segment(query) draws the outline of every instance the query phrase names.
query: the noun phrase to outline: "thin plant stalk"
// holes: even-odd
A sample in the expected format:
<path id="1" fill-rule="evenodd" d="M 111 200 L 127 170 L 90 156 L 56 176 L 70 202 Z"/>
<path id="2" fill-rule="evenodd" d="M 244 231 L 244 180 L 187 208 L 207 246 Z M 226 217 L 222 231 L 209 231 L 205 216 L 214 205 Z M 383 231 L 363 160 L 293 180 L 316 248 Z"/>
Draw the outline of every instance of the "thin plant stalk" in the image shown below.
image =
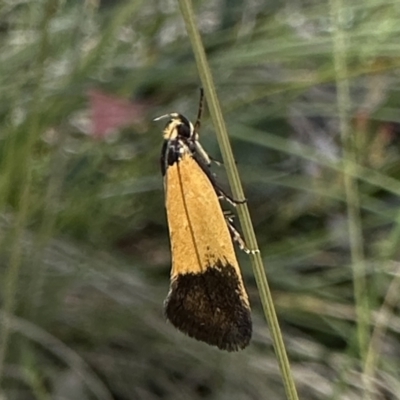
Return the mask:
<path id="1" fill-rule="evenodd" d="M 360 198 L 357 179 L 354 178 L 354 171 L 357 167 L 357 154 L 356 137 L 351 130 L 349 115 L 351 103 L 346 57 L 346 39 L 345 34 L 341 27 L 341 17 L 344 9 L 342 0 L 331 0 L 331 12 L 334 23 L 333 40 L 333 53 L 337 90 L 337 103 L 343 151 L 342 159 L 345 194 L 347 205 L 349 239 L 353 274 L 355 304 L 357 320 L 357 337 L 361 362 L 364 365 L 368 348 L 370 336 L 369 332 L 370 326 L 369 306 L 368 301 L 366 275 L 366 265 L 363 246 L 362 224 L 360 214 Z"/>
<path id="2" fill-rule="evenodd" d="M 209 109 L 215 128 L 217 137 L 227 174 L 234 197 L 238 199 L 245 199 L 238 172 L 235 163 L 225 123 L 222 114 L 211 72 L 209 67 L 201 37 L 195 22 L 194 12 L 192 4 L 190 0 L 179 0 L 179 5 L 191 43 L 202 84 L 205 91 Z M 297 400 L 298 397 L 283 339 L 279 325 L 260 252 L 258 251 L 252 255 L 252 264 L 265 316 L 269 324 L 275 351 L 284 382 L 287 398 L 291 400 Z M 238 206 L 238 213 L 240 221 L 246 241 L 250 249 L 258 249 L 257 241 L 252 224 L 247 204 Z"/>

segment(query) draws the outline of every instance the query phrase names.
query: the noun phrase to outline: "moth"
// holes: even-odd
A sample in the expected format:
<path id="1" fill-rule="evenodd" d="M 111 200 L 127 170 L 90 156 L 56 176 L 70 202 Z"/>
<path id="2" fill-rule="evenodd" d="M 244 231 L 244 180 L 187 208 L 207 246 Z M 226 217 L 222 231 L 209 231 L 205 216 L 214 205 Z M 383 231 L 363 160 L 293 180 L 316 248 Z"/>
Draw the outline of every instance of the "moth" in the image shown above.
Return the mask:
<path id="1" fill-rule="evenodd" d="M 165 203 L 170 238 L 172 261 L 169 292 L 164 303 L 165 316 L 179 330 L 191 337 L 223 350 L 234 351 L 245 348 L 249 344 L 252 333 L 251 311 L 248 297 L 234 249 L 233 241 L 237 242 L 241 249 L 250 252 L 233 223 L 233 214 L 223 210 L 220 200 L 225 200 L 232 204 L 243 203 L 230 197 L 218 184 L 210 166 L 213 160 L 207 153 L 199 142 L 199 130 L 203 104 L 203 92 L 201 92 L 197 121 L 194 125 L 184 116 L 178 113 L 172 113 L 156 118 L 156 120 L 167 118 L 168 121 L 163 131 L 163 144 L 161 154 L 161 169 L 164 181 Z"/>

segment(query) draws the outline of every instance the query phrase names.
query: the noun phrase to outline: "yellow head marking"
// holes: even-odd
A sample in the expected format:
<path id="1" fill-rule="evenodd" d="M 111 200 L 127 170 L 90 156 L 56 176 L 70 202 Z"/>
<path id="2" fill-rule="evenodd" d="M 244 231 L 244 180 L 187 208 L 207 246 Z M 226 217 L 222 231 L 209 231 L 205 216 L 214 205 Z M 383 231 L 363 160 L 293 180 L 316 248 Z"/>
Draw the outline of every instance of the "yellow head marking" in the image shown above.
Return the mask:
<path id="1" fill-rule="evenodd" d="M 193 125 L 187 118 L 182 115 L 178 113 L 169 113 L 171 114 L 166 114 L 155 119 L 155 121 L 166 118 L 169 118 L 169 122 L 166 125 L 163 131 L 163 136 L 165 140 L 173 140 L 179 137 L 189 139 L 193 139 L 197 137 L 195 133 Z"/>
<path id="2" fill-rule="evenodd" d="M 168 140 L 172 140 L 177 138 L 178 134 L 178 128 L 181 124 L 182 126 L 182 121 L 178 118 L 173 117 L 165 127 L 163 131 L 163 135 L 164 139 Z"/>

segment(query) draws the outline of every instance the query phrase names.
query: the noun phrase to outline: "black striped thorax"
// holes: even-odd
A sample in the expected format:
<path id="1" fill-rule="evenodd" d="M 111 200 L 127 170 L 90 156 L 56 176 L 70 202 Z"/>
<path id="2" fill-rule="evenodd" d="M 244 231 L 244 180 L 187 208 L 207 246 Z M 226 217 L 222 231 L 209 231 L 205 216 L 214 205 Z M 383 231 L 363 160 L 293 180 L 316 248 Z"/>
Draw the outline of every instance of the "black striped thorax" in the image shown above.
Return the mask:
<path id="1" fill-rule="evenodd" d="M 168 167 L 173 165 L 178 162 L 180 162 L 183 156 L 187 154 L 193 157 L 195 152 L 195 144 L 191 143 L 191 141 L 186 139 L 177 138 L 170 140 L 164 140 L 161 153 L 161 165 L 162 175 L 164 176 Z"/>
<path id="2" fill-rule="evenodd" d="M 164 140 L 161 153 L 161 166 L 162 174 L 165 175 L 167 168 L 180 161 L 185 154 L 189 154 L 190 156 L 194 156 L 196 152 L 196 134 L 192 123 L 187 118 L 180 114 L 176 113 L 172 113 L 169 120 L 164 129 L 163 134 Z"/>

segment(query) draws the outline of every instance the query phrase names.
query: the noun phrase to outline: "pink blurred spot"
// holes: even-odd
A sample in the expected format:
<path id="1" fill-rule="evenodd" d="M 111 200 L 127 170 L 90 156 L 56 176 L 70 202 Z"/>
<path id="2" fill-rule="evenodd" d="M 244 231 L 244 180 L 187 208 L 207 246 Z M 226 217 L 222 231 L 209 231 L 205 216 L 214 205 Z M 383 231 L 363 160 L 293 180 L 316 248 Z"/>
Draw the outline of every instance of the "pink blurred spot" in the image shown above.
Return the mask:
<path id="1" fill-rule="evenodd" d="M 134 123 L 141 123 L 149 104 L 141 102 L 132 102 L 127 99 L 106 93 L 96 89 L 91 89 L 88 94 L 90 105 L 90 118 L 91 120 L 90 135 L 97 139 L 102 139 L 119 129 Z"/>

